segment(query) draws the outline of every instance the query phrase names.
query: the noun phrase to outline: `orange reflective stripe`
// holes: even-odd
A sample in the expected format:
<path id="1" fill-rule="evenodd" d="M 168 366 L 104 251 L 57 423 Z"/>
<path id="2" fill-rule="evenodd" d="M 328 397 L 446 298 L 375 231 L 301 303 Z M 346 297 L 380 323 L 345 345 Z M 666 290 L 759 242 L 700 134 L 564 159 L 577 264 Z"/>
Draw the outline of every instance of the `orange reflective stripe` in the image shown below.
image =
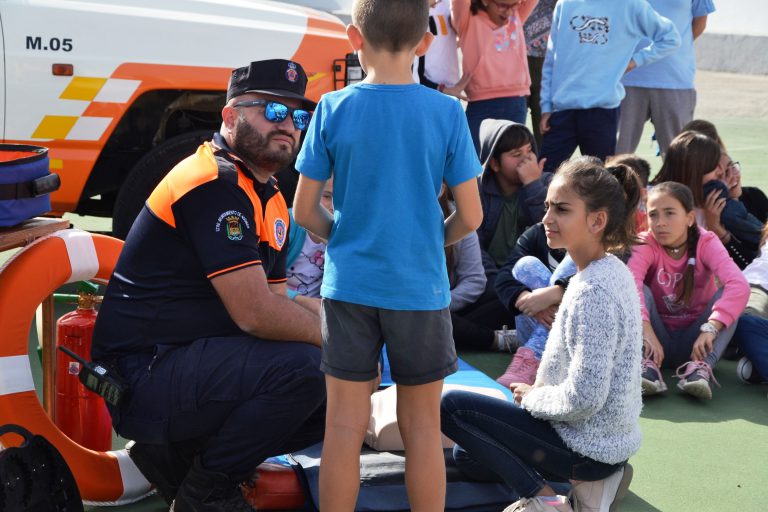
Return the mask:
<path id="1" fill-rule="evenodd" d="M 207 142 L 200 146 L 195 154 L 177 164 L 155 189 L 147 200 L 147 205 L 154 214 L 167 224 L 175 228 L 176 224 L 172 209 L 172 205 L 189 191 L 204 183 L 212 181 L 218 178 L 218 168 L 210 146 Z"/>
<path id="2" fill-rule="evenodd" d="M 438 18 L 440 23 L 442 36 L 443 35 L 448 35 L 448 31 L 446 21 L 444 16 L 439 14 Z"/>
<path id="3" fill-rule="evenodd" d="M 287 282 L 287 278 L 284 278 L 280 279 L 267 279 L 268 283 L 272 283 L 277 284 L 285 282 Z"/>
<path id="4" fill-rule="evenodd" d="M 206 276 L 210 279 L 219 275 L 226 273 L 245 267 L 255 265 L 260 265 L 262 260 L 252 260 L 254 261 L 247 262 L 230 267 L 217 271 Z"/>

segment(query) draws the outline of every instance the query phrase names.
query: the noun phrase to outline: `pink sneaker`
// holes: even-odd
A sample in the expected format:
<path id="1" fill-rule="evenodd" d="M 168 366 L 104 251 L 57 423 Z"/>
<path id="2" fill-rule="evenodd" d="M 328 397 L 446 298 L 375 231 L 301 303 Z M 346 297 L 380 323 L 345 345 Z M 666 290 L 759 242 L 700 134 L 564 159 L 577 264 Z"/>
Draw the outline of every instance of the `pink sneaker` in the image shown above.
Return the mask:
<path id="1" fill-rule="evenodd" d="M 516 352 L 511 362 L 505 371 L 503 375 L 498 378 L 497 382 L 506 387 L 513 383 L 525 383 L 533 386 L 540 361 L 536 357 L 532 349 L 524 347 L 520 347 Z"/>
<path id="2" fill-rule="evenodd" d="M 682 365 L 676 370 L 676 377 L 680 379 L 677 385 L 679 389 L 695 397 L 703 399 L 712 399 L 712 383 L 719 385 L 712 372 L 712 367 L 707 363 L 703 361 L 690 361 Z"/>
<path id="3" fill-rule="evenodd" d="M 642 364 L 642 394 L 647 396 L 665 392 L 667 388 L 662 376 L 661 372 L 655 362 L 650 359 L 643 359 Z"/>

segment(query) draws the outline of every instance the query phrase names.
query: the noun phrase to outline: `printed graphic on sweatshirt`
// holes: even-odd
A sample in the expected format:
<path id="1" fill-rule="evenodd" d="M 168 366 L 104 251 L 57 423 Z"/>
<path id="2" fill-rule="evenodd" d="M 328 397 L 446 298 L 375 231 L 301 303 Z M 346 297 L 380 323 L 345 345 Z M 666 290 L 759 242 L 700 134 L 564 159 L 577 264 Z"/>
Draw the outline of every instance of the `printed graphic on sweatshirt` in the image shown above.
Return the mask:
<path id="1" fill-rule="evenodd" d="M 668 312 L 673 315 L 683 315 L 687 310 L 687 305 L 681 303 L 677 300 L 677 296 L 675 290 L 679 283 L 683 278 L 683 274 L 676 272 L 669 272 L 661 267 L 657 272 L 656 279 L 658 284 L 668 293 L 661 297 Z"/>
<path id="2" fill-rule="evenodd" d="M 610 29 L 608 17 L 595 17 L 582 15 L 571 17 L 570 24 L 571 28 L 578 33 L 580 44 L 592 44 L 603 45 L 608 43 L 608 34 Z"/>
<path id="3" fill-rule="evenodd" d="M 510 51 L 513 48 L 518 48 L 521 39 L 521 29 L 518 17 L 512 16 L 507 24 L 494 31 L 494 47 L 498 53 Z"/>

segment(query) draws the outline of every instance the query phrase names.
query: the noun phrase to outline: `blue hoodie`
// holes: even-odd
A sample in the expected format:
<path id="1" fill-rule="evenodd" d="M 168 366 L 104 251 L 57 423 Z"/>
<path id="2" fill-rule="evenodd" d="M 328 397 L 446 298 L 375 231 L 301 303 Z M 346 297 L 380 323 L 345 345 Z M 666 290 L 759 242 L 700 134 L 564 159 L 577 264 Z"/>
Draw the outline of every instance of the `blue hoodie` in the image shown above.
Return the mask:
<path id="1" fill-rule="evenodd" d="M 620 81 L 631 59 L 639 66 L 655 61 L 667 55 L 680 46 L 680 35 L 672 22 L 656 13 L 646 0 L 559 0 L 556 6 L 542 74 L 541 97 L 541 109 L 543 113 L 574 109 L 605 108 L 617 108 L 624 96 L 624 88 Z M 636 50 L 636 46 L 643 38 L 653 41 L 649 46 Z"/>

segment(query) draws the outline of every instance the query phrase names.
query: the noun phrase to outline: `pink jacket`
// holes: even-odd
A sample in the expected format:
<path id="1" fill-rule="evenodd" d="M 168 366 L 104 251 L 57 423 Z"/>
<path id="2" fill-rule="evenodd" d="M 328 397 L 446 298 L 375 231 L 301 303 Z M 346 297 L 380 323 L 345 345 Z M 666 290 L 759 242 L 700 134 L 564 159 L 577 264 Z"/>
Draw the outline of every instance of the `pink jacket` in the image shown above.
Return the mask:
<path id="1" fill-rule="evenodd" d="M 715 276 L 724 288 L 722 295 L 714 304 L 709 319 L 719 321 L 728 326 L 737 320 L 745 308 L 750 294 L 750 288 L 741 271 L 729 256 L 727 251 L 714 233 L 699 228 L 700 236 L 696 251 L 696 260 L 694 272 L 694 290 L 689 305 L 675 305 L 675 286 L 682 278 L 689 259 L 687 253 L 679 260 L 672 259 L 648 230 L 639 236 L 646 243 L 634 247 L 628 265 L 634 277 L 641 300 L 643 321 L 648 321 L 649 317 L 645 305 L 643 285 L 647 285 L 652 292 L 657 309 L 664 324 L 670 330 L 680 330 L 687 327 L 698 318 L 718 289 L 715 280 Z"/>
<path id="2" fill-rule="evenodd" d="M 528 69 L 526 45 L 523 29 L 523 24 L 539 0 L 523 0 L 514 8 L 506 25 L 498 27 L 492 22 L 485 11 L 480 10 L 476 15 L 472 15 L 470 8 L 471 0 L 451 0 L 451 19 L 459 39 L 459 46 L 462 51 L 462 66 L 464 74 L 471 73 L 472 77 L 465 91 L 470 101 L 529 95 L 531 82 Z"/>

